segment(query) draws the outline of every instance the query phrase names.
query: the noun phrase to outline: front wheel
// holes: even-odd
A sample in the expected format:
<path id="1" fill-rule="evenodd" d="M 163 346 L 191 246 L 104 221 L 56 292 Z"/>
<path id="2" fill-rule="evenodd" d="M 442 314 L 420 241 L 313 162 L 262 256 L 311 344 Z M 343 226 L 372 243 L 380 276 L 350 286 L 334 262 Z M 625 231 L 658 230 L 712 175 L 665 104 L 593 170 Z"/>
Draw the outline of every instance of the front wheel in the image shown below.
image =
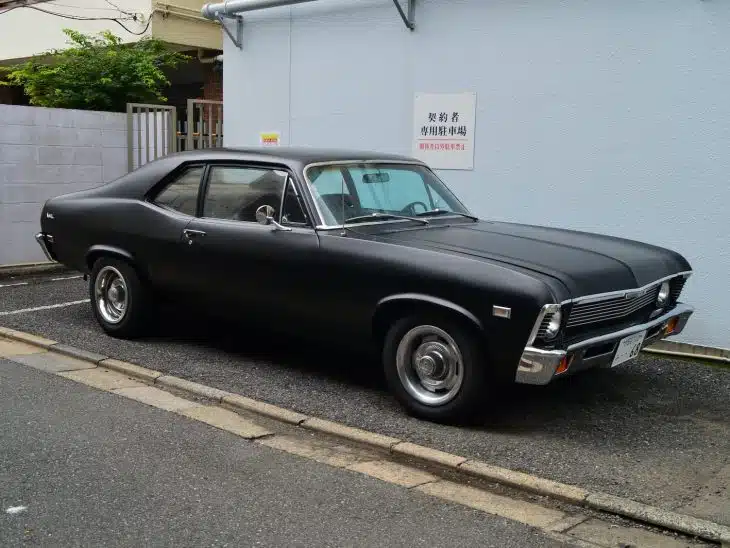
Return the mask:
<path id="1" fill-rule="evenodd" d="M 448 422 L 475 418 L 487 396 L 487 366 L 483 348 L 471 330 L 462 322 L 452 318 L 435 314 L 418 314 L 397 320 L 392 326 L 385 337 L 382 358 L 387 382 L 396 399 L 412 414 L 421 418 L 438 422 Z"/>
<path id="2" fill-rule="evenodd" d="M 95 263 L 92 269 L 89 282 L 89 288 L 91 303 L 95 318 L 107 334 L 121 338 L 132 338 L 141 334 L 146 324 L 146 319 L 150 312 L 149 307 L 150 299 L 146 288 L 134 269 L 127 263 L 121 260 L 109 257 L 101 257 Z"/>

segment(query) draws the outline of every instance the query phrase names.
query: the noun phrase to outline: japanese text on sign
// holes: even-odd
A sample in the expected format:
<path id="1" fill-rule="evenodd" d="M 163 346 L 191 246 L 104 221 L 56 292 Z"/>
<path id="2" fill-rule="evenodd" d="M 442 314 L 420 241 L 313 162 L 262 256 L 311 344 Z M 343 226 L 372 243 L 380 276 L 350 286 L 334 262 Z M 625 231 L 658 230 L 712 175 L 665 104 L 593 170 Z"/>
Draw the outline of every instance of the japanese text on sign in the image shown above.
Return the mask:
<path id="1" fill-rule="evenodd" d="M 473 169 L 473 138 L 476 102 L 474 93 L 464 93 L 462 94 L 416 94 L 414 105 L 414 131 L 413 154 L 433 167 L 439 169 Z"/>

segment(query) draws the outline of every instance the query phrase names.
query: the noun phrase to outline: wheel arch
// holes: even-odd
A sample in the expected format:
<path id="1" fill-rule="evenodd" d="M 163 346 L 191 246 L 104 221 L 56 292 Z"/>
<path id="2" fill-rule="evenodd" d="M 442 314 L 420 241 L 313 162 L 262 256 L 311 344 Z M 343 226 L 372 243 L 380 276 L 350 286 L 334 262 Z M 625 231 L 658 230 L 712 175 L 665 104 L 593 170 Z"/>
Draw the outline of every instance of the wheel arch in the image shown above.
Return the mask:
<path id="1" fill-rule="evenodd" d="M 128 263 L 139 272 L 139 268 L 132 254 L 124 249 L 115 246 L 105 245 L 94 245 L 87 250 L 85 257 L 85 264 L 87 268 L 87 272 L 90 273 L 93 268 L 93 266 L 99 257 L 106 256 L 123 260 Z"/>
<path id="2" fill-rule="evenodd" d="M 478 333 L 483 333 L 484 326 L 477 316 L 462 306 L 445 299 L 426 294 L 414 293 L 405 293 L 388 296 L 382 299 L 377 303 L 372 319 L 372 333 L 375 344 L 381 347 L 389 326 L 397 319 L 410 312 L 421 311 L 431 311 L 448 314 L 453 317 L 460 319 Z"/>

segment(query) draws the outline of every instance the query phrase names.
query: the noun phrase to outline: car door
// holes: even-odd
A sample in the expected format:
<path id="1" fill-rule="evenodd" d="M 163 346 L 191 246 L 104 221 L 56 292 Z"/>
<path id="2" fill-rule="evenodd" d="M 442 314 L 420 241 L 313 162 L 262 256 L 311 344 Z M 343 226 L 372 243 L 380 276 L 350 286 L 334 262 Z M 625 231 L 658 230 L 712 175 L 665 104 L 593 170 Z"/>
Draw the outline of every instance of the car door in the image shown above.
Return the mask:
<path id="1" fill-rule="evenodd" d="M 273 165 L 213 164 L 207 168 L 200 214 L 185 227 L 184 234 L 191 270 L 202 285 L 208 303 L 221 312 L 239 317 L 288 322 L 306 317 L 306 296 L 311 286 L 312 267 L 316 262 L 319 240 L 299 198 L 295 182 L 288 171 Z M 267 207 L 276 223 L 262 224 L 257 217 Z"/>
<path id="2" fill-rule="evenodd" d="M 134 218 L 135 222 L 126 229 L 124 236 L 128 240 L 123 247 L 133 252 L 137 261 L 143 268 L 147 277 L 157 289 L 178 294 L 189 294 L 195 291 L 195 283 L 186 267 L 186 258 L 181 244 L 183 231 L 196 215 L 203 176 L 206 168 L 205 164 L 195 163 L 185 165 L 167 177 L 145 202 L 134 204 L 134 209 L 129 211 L 129 216 Z"/>

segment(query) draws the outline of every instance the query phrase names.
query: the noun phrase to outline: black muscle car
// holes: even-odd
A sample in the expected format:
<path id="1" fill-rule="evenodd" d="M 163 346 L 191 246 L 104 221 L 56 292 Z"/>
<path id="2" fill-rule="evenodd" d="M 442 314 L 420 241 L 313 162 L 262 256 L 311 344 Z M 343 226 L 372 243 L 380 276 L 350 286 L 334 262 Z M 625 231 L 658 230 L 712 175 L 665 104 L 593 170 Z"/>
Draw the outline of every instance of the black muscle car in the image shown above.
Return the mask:
<path id="1" fill-rule="evenodd" d="M 477 219 L 427 165 L 408 157 L 360 152 L 278 147 L 259 149 L 207 149 L 171 155 L 145 165 L 107 185 L 50 199 L 42 209 L 38 241 L 49 258 L 88 274 L 93 311 L 101 327 L 113 337 L 134 337 L 144 332 L 154 303 L 164 297 L 205 305 L 217 312 L 291 330 L 303 336 L 377 350 L 393 393 L 410 413 L 432 420 L 455 420 L 474 412 L 495 388 L 511 382 L 541 385 L 590 367 L 614 367 L 636 357 L 642 347 L 681 332 L 694 309 L 677 301 L 692 268 L 682 256 L 670 250 L 625 239 L 574 231 Z"/>

